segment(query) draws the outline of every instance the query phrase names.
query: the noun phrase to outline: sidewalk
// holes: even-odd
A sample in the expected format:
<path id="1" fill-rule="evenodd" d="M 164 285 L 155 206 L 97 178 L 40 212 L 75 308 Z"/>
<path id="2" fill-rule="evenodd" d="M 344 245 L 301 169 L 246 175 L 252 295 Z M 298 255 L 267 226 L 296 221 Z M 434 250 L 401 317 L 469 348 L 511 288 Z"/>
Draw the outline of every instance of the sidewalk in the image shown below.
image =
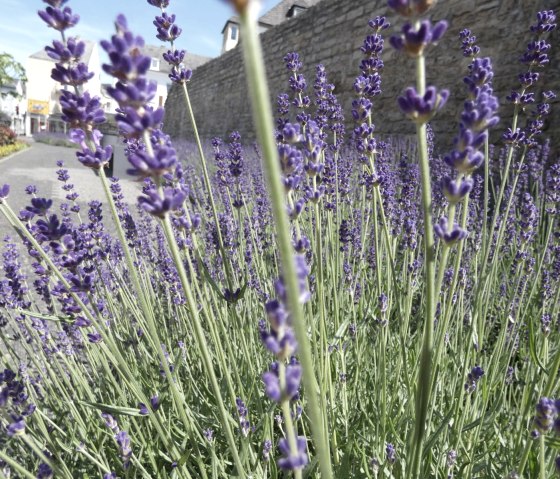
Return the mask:
<path id="1" fill-rule="evenodd" d="M 69 172 L 70 178 L 69 182 L 75 185 L 76 192 L 81 196 L 77 200 L 83 208 L 87 208 L 87 203 L 95 199 L 105 203 L 105 196 L 99 179 L 92 170 L 85 167 L 79 163 L 75 156 L 76 150 L 70 148 L 48 145 L 43 143 L 33 142 L 29 148 L 0 161 L 0 186 L 10 184 L 10 194 L 8 200 L 11 207 L 17 212 L 24 207 L 29 204 L 30 197 L 25 193 L 25 188 L 29 185 L 35 185 L 38 191 L 37 196 L 53 199 L 56 206 L 65 200 L 66 192 L 61 188 L 62 184 L 57 178 L 56 170 L 58 169 L 55 163 L 59 160 L 64 161 L 64 166 Z M 124 197 L 129 204 L 134 205 L 141 189 L 141 184 L 129 179 L 121 181 Z M 0 240 L 7 232 L 8 226 L 5 219 L 0 214 Z M 107 210 L 106 219 L 110 216 Z"/>

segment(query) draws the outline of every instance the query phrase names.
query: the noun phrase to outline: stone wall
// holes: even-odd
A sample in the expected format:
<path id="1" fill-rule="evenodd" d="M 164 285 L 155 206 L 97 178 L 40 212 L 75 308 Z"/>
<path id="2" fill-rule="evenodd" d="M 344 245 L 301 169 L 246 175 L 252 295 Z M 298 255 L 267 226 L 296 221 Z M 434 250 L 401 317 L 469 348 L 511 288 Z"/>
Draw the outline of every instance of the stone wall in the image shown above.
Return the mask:
<path id="1" fill-rule="evenodd" d="M 512 107 L 504 99 L 517 85 L 517 74 L 524 69 L 518 61 L 530 39 L 528 28 L 535 20 L 537 10 L 547 8 L 560 14 L 560 0 L 441 0 L 429 13 L 432 20 L 447 19 L 451 26 L 439 45 L 427 50 L 427 83 L 451 90 L 451 98 L 444 110 L 432 123 L 438 145 L 445 150 L 449 148 L 457 127 L 457 120 L 465 95 L 462 81 L 469 60 L 462 56 L 458 34 L 463 28 L 470 28 L 477 37 L 482 56 L 491 56 L 495 71 L 494 88 L 501 102 L 500 116 L 506 120 L 495 131 L 495 136 L 510 123 Z M 388 9 L 384 0 L 324 0 L 303 14 L 264 33 L 261 37 L 273 107 L 277 94 L 288 91 L 287 74 L 282 59 L 287 52 L 297 51 L 304 64 L 303 72 L 307 79 L 311 96 L 316 64 L 322 63 L 326 68 L 330 82 L 336 84 L 335 92 L 344 108 L 348 126 L 352 125 L 350 108 L 353 97 L 352 85 L 362 56 L 359 50 L 365 35 L 371 32 L 366 21 L 378 15 L 386 15 L 392 25 L 385 33 L 386 38 L 400 29 L 403 20 Z M 248 97 L 246 91 L 241 49 L 238 47 L 196 69 L 189 85 L 189 91 L 200 134 L 206 138 L 217 136 L 224 138 L 233 130 L 239 130 L 246 139 L 254 137 Z M 373 119 L 379 134 L 412 134 L 411 122 L 404 120 L 396 105 L 396 97 L 414 81 L 414 61 L 394 51 L 386 40 L 384 54 L 383 91 L 375 103 Z M 183 106 L 182 90 L 174 86 L 167 100 L 165 128 L 173 137 L 192 138 L 192 129 Z M 560 94 L 560 36 L 557 29 L 549 39 L 552 45 L 550 65 L 545 70 L 545 89 L 551 89 Z M 557 98 L 552 106 L 553 113 L 546 126 L 546 135 L 552 137 L 555 150 L 560 146 L 560 102 Z"/>

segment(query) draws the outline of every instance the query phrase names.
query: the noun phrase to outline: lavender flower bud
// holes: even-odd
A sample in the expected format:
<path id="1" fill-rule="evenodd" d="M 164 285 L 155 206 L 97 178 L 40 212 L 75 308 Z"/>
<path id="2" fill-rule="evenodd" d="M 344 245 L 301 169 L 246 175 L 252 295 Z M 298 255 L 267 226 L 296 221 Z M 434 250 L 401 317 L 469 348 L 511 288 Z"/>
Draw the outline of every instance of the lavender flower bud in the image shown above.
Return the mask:
<path id="1" fill-rule="evenodd" d="M 405 23 L 402 28 L 402 34 L 398 36 L 394 36 L 390 37 L 390 44 L 397 50 L 405 51 L 409 56 L 414 57 L 420 56 L 423 52 L 427 45 L 436 43 L 444 34 L 448 28 L 448 24 L 445 20 L 441 20 L 432 27 L 430 20 L 423 20 L 420 24 L 417 30 L 411 23 Z"/>
<path id="2" fill-rule="evenodd" d="M 429 86 L 423 96 L 418 95 L 414 87 L 410 87 L 405 90 L 404 95 L 398 98 L 398 102 L 401 109 L 410 119 L 419 124 L 426 123 L 444 106 L 450 93 L 446 90 L 438 92 L 434 86 Z"/>
<path id="3" fill-rule="evenodd" d="M 544 397 L 538 401 L 536 408 L 536 414 L 533 421 L 537 431 L 542 434 L 546 434 L 552 430 L 557 416 L 559 412 L 556 405 L 555 400 Z"/>
<path id="4" fill-rule="evenodd" d="M 454 180 L 449 177 L 445 177 L 443 180 L 443 192 L 450 204 L 455 204 L 463 200 L 466 196 L 472 189 L 474 185 L 474 181 L 472 177 L 458 178 Z"/>
<path id="5" fill-rule="evenodd" d="M 284 457 L 278 460 L 278 465 L 281 469 L 288 470 L 293 470 L 302 468 L 308 463 L 307 448 L 307 442 L 306 438 L 302 436 L 297 436 L 297 453 L 292 455 L 287 438 L 283 438 L 279 440 L 278 446 Z"/>
<path id="6" fill-rule="evenodd" d="M 10 186 L 8 184 L 4 184 L 0 189 L 0 204 L 2 204 L 3 200 L 8 198 L 10 190 Z"/>
<path id="7" fill-rule="evenodd" d="M 556 28 L 556 16 L 553 10 L 544 10 L 537 13 L 537 24 L 530 26 L 530 31 L 538 35 L 550 32 Z"/>
<path id="8" fill-rule="evenodd" d="M 65 7 L 62 9 L 55 7 L 49 6 L 43 11 L 39 11 L 38 14 L 41 19 L 50 27 L 61 32 L 76 25 L 79 21 L 79 15 L 75 15 L 69 7 Z"/>
<path id="9" fill-rule="evenodd" d="M 475 366 L 469 373 L 465 385 L 465 389 L 469 394 L 475 391 L 477 387 L 478 382 L 485 373 L 483 369 L 479 366 Z"/>
<path id="10" fill-rule="evenodd" d="M 443 241 L 446 246 L 451 246 L 457 242 L 463 240 L 467 236 L 467 232 L 455 223 L 450 229 L 447 218 L 443 217 L 434 226 L 434 230 L 436 235 Z"/>
<path id="11" fill-rule="evenodd" d="M 45 49 L 49 57 L 60 63 L 79 62 L 85 51 L 85 44 L 83 41 L 79 41 L 77 37 L 69 37 L 65 44 L 60 41 L 54 40 L 52 44 L 54 46 L 46 46 Z"/>

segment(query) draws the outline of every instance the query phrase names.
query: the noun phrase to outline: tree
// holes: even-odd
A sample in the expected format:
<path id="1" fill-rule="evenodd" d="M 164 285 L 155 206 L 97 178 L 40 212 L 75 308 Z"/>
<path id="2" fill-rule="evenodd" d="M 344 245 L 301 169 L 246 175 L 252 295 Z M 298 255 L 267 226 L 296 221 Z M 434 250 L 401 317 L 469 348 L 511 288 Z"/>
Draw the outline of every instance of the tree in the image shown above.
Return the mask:
<path id="1" fill-rule="evenodd" d="M 25 69 L 11 54 L 5 53 L 0 53 L 0 96 L 4 97 L 8 95 L 15 96 L 19 96 L 16 90 L 5 88 L 18 81 L 26 82 L 27 81 Z"/>

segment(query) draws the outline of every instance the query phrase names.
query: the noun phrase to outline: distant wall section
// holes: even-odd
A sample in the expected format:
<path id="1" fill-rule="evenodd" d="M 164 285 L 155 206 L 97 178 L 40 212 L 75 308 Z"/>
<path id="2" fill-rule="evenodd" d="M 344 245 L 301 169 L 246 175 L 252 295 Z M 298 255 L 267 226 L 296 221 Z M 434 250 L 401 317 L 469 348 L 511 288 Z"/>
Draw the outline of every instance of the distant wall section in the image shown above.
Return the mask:
<path id="1" fill-rule="evenodd" d="M 365 35 L 371 31 L 366 22 L 378 15 L 386 15 L 393 26 L 384 31 L 385 41 L 382 93 L 374 103 L 373 118 L 379 134 L 413 134 L 412 126 L 397 109 L 396 99 L 414 80 L 414 61 L 395 52 L 389 45 L 388 37 L 401 29 L 402 19 L 389 10 L 384 0 L 324 0 L 302 14 L 264 33 L 261 37 L 273 108 L 278 94 L 288 91 L 287 72 L 282 59 L 287 52 L 297 51 L 304 64 L 303 73 L 306 77 L 311 98 L 316 65 L 322 63 L 326 68 L 329 81 L 337 86 L 335 92 L 343 106 L 348 128 L 352 126 L 351 103 L 355 96 L 352 87 L 362 55 L 359 49 Z M 451 90 L 451 97 L 443 112 L 436 117 L 432 124 L 439 147 L 449 148 L 457 127 L 457 119 L 465 97 L 463 82 L 469 60 L 462 56 L 458 32 L 467 27 L 477 36 L 482 56 L 491 56 L 495 71 L 494 89 L 501 102 L 500 116 L 510 121 L 512 108 L 504 99 L 517 85 L 517 76 L 524 69 L 518 60 L 530 39 L 528 26 L 535 22 L 537 9 L 553 9 L 560 15 L 560 0 L 540 0 L 536 2 L 524 0 L 441 0 L 430 12 L 431 20 L 448 19 L 450 27 L 440 44 L 427 50 L 427 83 Z M 199 131 L 204 138 L 218 136 L 224 138 L 233 130 L 239 130 L 245 139 L 253 138 L 254 134 L 242 58 L 241 48 L 238 47 L 196 69 L 188 88 Z M 192 139 L 192 128 L 185 112 L 182 89 L 173 86 L 166 103 L 165 130 L 174 137 Z M 560 36 L 557 29 L 549 40 L 552 45 L 550 65 L 545 69 L 545 88 L 553 90 L 560 95 Z M 553 136 L 556 152 L 560 144 L 560 103 L 557 98 L 552 106 L 553 112 L 546 126 L 546 136 Z M 495 135 L 509 123 L 504 123 L 496 128 Z"/>

